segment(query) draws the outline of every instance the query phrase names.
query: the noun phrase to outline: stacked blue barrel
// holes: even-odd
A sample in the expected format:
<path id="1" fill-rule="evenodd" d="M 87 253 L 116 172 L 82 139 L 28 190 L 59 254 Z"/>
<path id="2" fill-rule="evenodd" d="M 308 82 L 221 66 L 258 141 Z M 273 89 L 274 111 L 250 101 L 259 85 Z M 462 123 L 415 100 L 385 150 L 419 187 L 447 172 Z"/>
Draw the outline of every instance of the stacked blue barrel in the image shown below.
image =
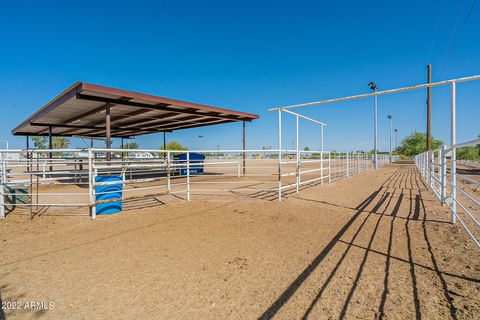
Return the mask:
<path id="1" fill-rule="evenodd" d="M 95 176 L 95 183 L 102 183 L 102 185 L 95 186 L 96 202 L 101 202 L 96 204 L 96 214 L 113 214 L 118 213 L 122 211 L 122 191 L 123 185 L 121 176 Z M 104 186 L 103 183 L 107 183 Z"/>

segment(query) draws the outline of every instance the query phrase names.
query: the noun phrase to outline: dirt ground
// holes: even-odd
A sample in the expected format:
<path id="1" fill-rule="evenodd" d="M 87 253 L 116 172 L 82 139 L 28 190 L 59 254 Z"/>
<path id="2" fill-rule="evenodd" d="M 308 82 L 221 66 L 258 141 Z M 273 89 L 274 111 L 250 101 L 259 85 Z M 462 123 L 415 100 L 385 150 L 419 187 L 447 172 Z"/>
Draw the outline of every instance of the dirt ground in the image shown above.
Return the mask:
<path id="1" fill-rule="evenodd" d="M 23 215 L 11 215 L 0 224 L 0 298 L 3 304 L 19 301 L 53 302 L 54 309 L 3 310 L 0 318 L 13 319 L 295 319 L 303 318 L 322 319 L 480 319 L 480 265 L 477 248 L 460 227 L 449 223 L 450 215 L 426 188 L 411 164 L 391 165 L 327 185 L 305 188 L 298 195 L 290 191 L 282 202 L 255 199 L 196 200 L 191 202 L 162 200 L 117 215 L 101 216 L 94 221 L 84 216 L 56 216 L 42 215 L 29 222 Z"/>

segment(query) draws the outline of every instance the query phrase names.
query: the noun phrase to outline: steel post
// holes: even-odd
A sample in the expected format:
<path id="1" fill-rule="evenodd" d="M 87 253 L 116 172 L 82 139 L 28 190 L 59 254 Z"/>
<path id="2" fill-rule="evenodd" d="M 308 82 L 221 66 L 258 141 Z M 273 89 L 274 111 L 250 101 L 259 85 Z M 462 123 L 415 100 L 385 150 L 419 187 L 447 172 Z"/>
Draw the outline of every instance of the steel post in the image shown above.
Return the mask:
<path id="1" fill-rule="evenodd" d="M 166 132 L 163 132 L 163 150 L 165 151 L 167 147 L 166 146 Z M 163 157 L 165 161 L 165 157 L 166 153 L 164 151 L 163 156 Z"/>
<path id="2" fill-rule="evenodd" d="M 92 150 L 88 148 L 88 164 L 89 186 L 89 199 L 90 215 L 92 219 L 96 218 L 95 194 L 95 177 L 93 167 L 94 162 L 93 164 L 94 159 Z"/>
<path id="3" fill-rule="evenodd" d="M 299 118 L 297 114 L 296 119 L 296 191 L 297 195 L 299 193 L 300 181 L 300 162 L 299 143 Z"/>
<path id="4" fill-rule="evenodd" d="M 321 125 L 320 128 L 321 128 L 320 137 L 320 165 L 321 175 L 320 173 L 321 181 L 321 185 L 323 185 L 324 181 L 323 176 L 324 174 L 323 169 L 324 155 L 323 157 L 324 149 L 323 131 L 323 125 Z"/>
<path id="5" fill-rule="evenodd" d="M 191 152 L 187 151 L 187 162 L 186 166 L 187 176 L 187 201 L 190 201 L 190 153 Z"/>
<path id="6" fill-rule="evenodd" d="M 378 126 L 378 106 L 377 95 L 375 95 L 374 98 L 374 169 L 377 169 L 378 167 L 377 148 L 377 142 L 378 136 L 377 132 Z M 377 93 L 377 89 L 375 87 L 375 93 Z"/>
<path id="7" fill-rule="evenodd" d="M 171 190 L 171 164 L 170 155 L 170 151 L 166 151 L 167 159 L 167 189 L 169 193 Z M 165 155 L 165 151 L 164 149 L 164 153 Z"/>
<path id="8" fill-rule="evenodd" d="M 282 146 L 282 117 L 281 110 L 278 110 L 278 200 L 281 201 L 282 197 L 282 185 L 281 172 L 282 152 L 281 150 Z"/>
<path id="9" fill-rule="evenodd" d="M 247 122 L 243 121 L 243 125 L 242 136 L 243 134 L 242 141 L 242 151 L 243 149 L 242 156 L 242 162 L 243 170 L 242 170 L 244 177 L 246 173 L 246 152 L 245 154 L 246 146 L 246 123 Z"/>
<path id="10" fill-rule="evenodd" d="M 393 122 L 391 115 L 390 118 L 390 131 L 389 148 L 389 160 L 391 164 L 392 162 L 392 120 Z"/>
<path id="11" fill-rule="evenodd" d="M 6 162 L 5 162 L 3 153 L 0 153 L 1 171 L 0 191 L 0 219 L 4 219 L 5 217 L 5 206 L 4 208 L 5 202 L 4 189 L 4 185 L 6 185 L 6 170 L 5 168 Z"/>
<path id="12" fill-rule="evenodd" d="M 435 151 L 433 150 L 429 152 L 430 158 L 430 179 L 430 184 L 431 188 L 434 188 L 435 182 L 435 159 L 434 155 Z"/>
<path id="13" fill-rule="evenodd" d="M 106 115 L 105 119 L 106 123 L 106 149 L 111 149 L 111 108 L 110 104 L 107 104 L 106 107 Z M 106 160 L 109 161 L 111 160 L 111 153 L 112 152 L 108 151 L 106 153 Z"/>
<path id="14" fill-rule="evenodd" d="M 329 152 L 328 163 L 328 182 L 330 185 L 331 181 L 331 152 Z"/>
<path id="15" fill-rule="evenodd" d="M 346 156 L 346 176 L 349 177 L 349 154 L 347 151 Z"/>
<path id="16" fill-rule="evenodd" d="M 447 166 L 446 156 L 447 151 L 446 150 L 446 145 L 442 145 L 440 153 L 441 155 L 441 201 L 443 206 L 445 204 L 446 190 L 446 176 L 447 170 L 446 166 Z"/>
<path id="17" fill-rule="evenodd" d="M 49 145 L 49 149 L 52 150 L 53 148 L 53 143 L 52 130 L 52 126 L 49 126 L 48 129 Z M 53 171 L 52 165 L 53 161 L 53 153 L 51 151 L 49 152 L 50 164 L 51 164 L 49 168 L 50 171 Z"/>
<path id="18" fill-rule="evenodd" d="M 451 111 L 451 128 L 450 136 L 451 134 L 451 139 L 450 143 L 452 148 L 451 153 L 451 188 L 452 188 L 451 192 L 452 202 L 451 204 L 452 222 L 456 224 L 456 213 L 457 215 L 456 206 L 456 146 L 455 148 L 456 140 L 456 84 L 453 80 L 451 83 L 450 97 L 451 99 L 450 103 Z"/>

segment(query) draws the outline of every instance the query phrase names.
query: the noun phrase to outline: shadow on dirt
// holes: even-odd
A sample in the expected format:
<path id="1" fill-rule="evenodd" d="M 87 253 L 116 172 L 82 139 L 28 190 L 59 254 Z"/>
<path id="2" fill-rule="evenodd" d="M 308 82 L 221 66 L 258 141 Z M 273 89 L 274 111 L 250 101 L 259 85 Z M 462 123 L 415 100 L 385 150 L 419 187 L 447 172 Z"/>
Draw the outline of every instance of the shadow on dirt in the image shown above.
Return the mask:
<path id="1" fill-rule="evenodd" d="M 385 307 L 389 294 L 391 260 L 408 264 L 411 281 L 410 285 L 415 315 L 416 320 L 422 318 L 420 297 L 417 286 L 418 270 L 433 272 L 439 281 L 445 300 L 445 304 L 448 309 L 452 319 L 458 319 L 457 310 L 453 303 L 452 297 L 445 279 L 445 275 L 463 279 L 469 281 L 480 283 L 480 279 L 472 278 L 440 271 L 437 260 L 432 249 L 427 229 L 428 220 L 422 193 L 428 192 L 426 186 L 420 178 L 413 166 L 404 166 L 397 169 L 392 175 L 388 177 L 378 189 L 372 193 L 357 206 L 353 215 L 323 249 L 281 294 L 276 299 L 264 313 L 258 319 L 271 319 L 294 296 L 298 289 L 319 266 L 338 242 L 346 246 L 325 279 L 318 286 L 315 297 L 311 301 L 303 314 L 302 319 L 307 319 L 314 308 L 320 300 L 352 247 L 361 248 L 364 252 L 358 263 L 354 268 L 355 275 L 351 281 L 349 289 L 339 315 L 340 320 L 345 318 L 353 297 L 364 271 L 367 260 L 370 253 L 379 254 L 385 257 L 385 263 L 383 279 L 383 286 L 376 315 L 378 319 L 385 319 Z M 411 226 L 413 222 L 421 228 L 431 266 L 416 262 L 413 247 L 418 248 L 419 243 L 412 243 Z M 388 242 L 386 252 L 376 251 L 372 247 L 379 225 L 388 216 L 389 225 Z M 392 247 L 398 237 L 406 238 L 407 245 L 408 259 L 392 256 Z M 360 231 L 366 232 L 365 223 L 376 216 L 376 221 L 370 220 L 374 225 L 366 246 L 356 245 L 355 241 Z M 342 237 L 361 216 L 358 227 L 350 241 L 343 241 Z M 404 221 L 404 230 L 400 231 L 398 227 L 393 228 L 400 221 Z M 404 215 L 408 212 L 406 217 L 399 214 L 402 206 Z M 366 210 L 371 205 L 372 209 Z"/>

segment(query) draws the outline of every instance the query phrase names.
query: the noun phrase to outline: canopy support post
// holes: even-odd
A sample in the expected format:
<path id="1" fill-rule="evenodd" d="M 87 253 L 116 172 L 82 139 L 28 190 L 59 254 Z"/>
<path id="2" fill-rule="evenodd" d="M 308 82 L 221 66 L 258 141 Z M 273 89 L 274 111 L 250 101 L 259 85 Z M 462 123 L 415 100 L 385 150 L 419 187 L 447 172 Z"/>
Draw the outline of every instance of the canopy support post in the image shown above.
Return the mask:
<path id="1" fill-rule="evenodd" d="M 166 149 L 166 133 L 164 130 L 163 135 L 163 150 L 165 151 Z M 166 154 L 164 151 L 163 155 L 164 161 L 166 157 Z"/>
<path id="2" fill-rule="evenodd" d="M 106 147 L 107 149 L 111 149 L 111 106 L 110 104 L 106 104 Z M 111 160 L 111 151 L 107 151 L 106 154 L 106 160 L 109 161 Z"/>
<path id="3" fill-rule="evenodd" d="M 49 126 L 48 129 L 49 129 L 48 131 L 49 137 L 48 135 L 49 143 L 49 149 L 51 150 L 53 149 L 52 132 L 52 126 Z M 52 162 L 53 164 L 53 153 L 51 151 L 49 152 L 50 164 L 51 164 L 49 168 L 50 171 L 53 171 Z"/>
<path id="4" fill-rule="evenodd" d="M 26 143 L 27 155 L 27 159 L 29 159 L 29 137 L 27 134 L 26 139 Z M 27 170 L 29 173 L 29 167 L 27 164 Z"/>

